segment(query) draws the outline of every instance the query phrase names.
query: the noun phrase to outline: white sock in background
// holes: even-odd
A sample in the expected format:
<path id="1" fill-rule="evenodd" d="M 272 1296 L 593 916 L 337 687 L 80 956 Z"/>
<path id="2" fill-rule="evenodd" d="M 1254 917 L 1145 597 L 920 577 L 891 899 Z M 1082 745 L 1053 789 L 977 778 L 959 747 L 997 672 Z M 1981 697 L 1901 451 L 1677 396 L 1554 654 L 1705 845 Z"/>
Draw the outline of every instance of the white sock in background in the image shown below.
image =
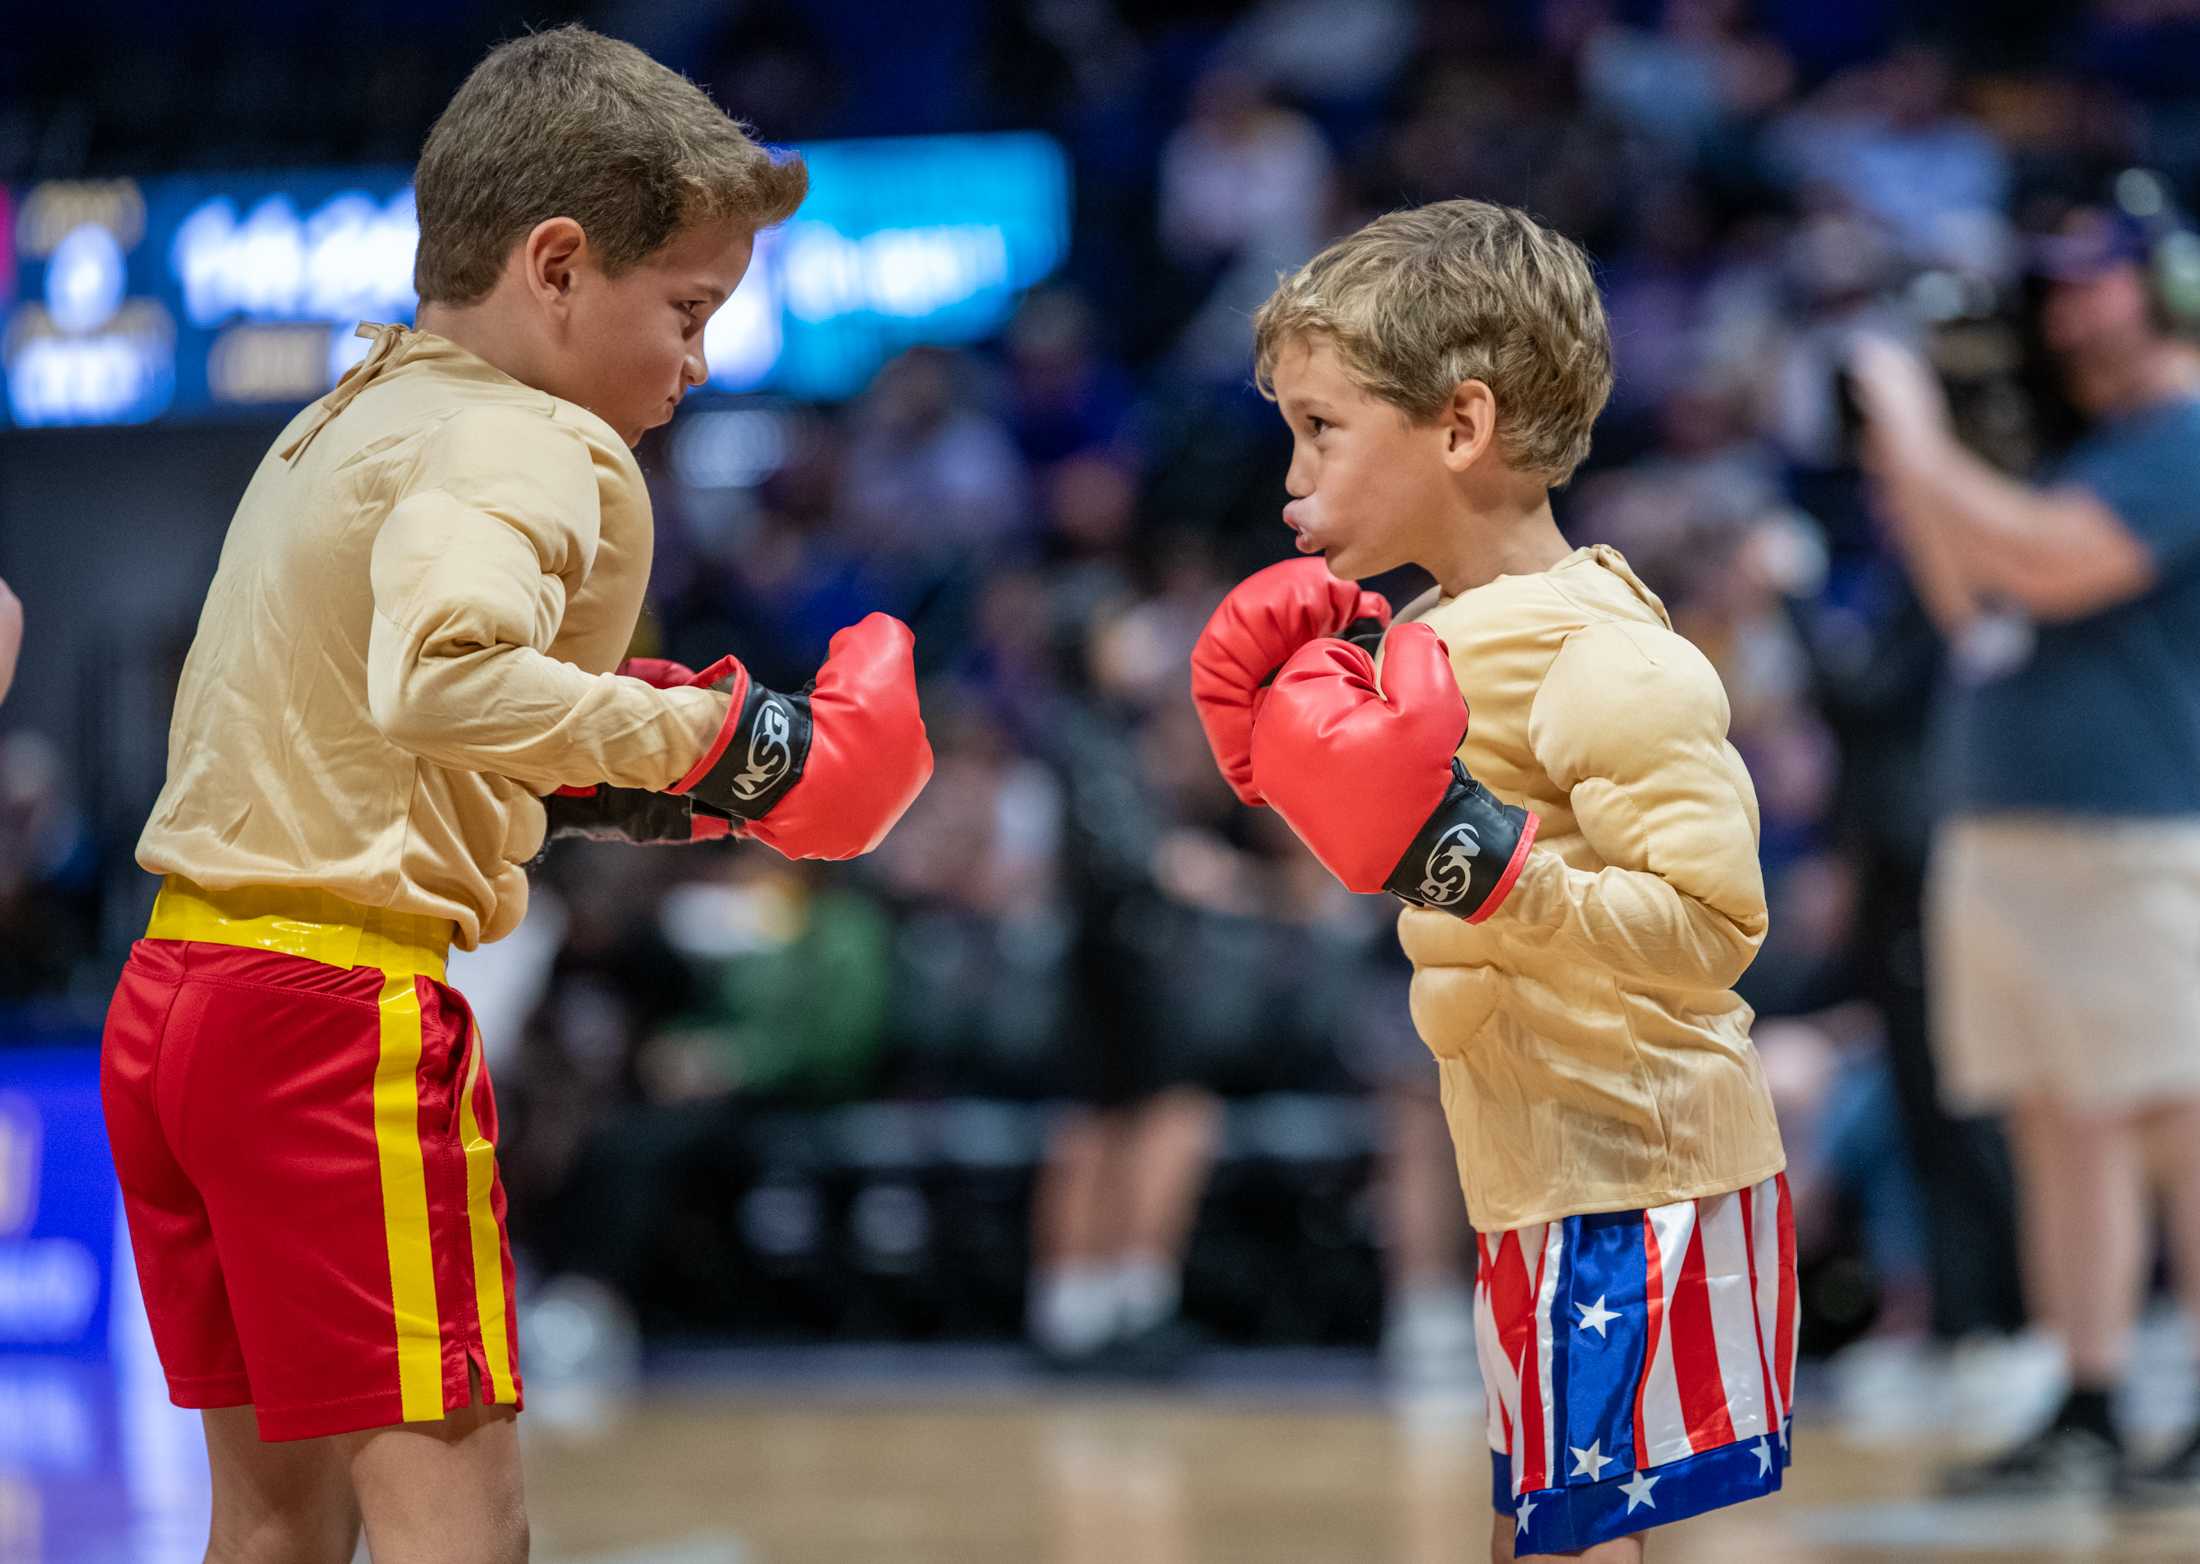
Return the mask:
<path id="1" fill-rule="evenodd" d="M 1131 1335 L 1159 1325 L 1175 1317 L 1180 1300 L 1181 1278 L 1178 1266 L 1161 1256 L 1148 1254 L 1128 1256 L 1115 1265 L 1112 1274 L 1122 1334 Z"/>
<path id="2" fill-rule="evenodd" d="M 1113 1268 L 1101 1262 L 1074 1262 L 1041 1270 L 1033 1279 L 1027 1313 L 1027 1332 L 1042 1350 L 1065 1356 L 1076 1356 L 1095 1351 L 1117 1332 L 1120 1312 Z"/>
<path id="3" fill-rule="evenodd" d="M 1382 1344 L 1386 1366 L 1394 1378 L 1432 1386 L 1470 1387 L 1478 1381 L 1472 1291 L 1465 1283 L 1447 1280 L 1412 1283 L 1396 1289 L 1388 1301 Z"/>

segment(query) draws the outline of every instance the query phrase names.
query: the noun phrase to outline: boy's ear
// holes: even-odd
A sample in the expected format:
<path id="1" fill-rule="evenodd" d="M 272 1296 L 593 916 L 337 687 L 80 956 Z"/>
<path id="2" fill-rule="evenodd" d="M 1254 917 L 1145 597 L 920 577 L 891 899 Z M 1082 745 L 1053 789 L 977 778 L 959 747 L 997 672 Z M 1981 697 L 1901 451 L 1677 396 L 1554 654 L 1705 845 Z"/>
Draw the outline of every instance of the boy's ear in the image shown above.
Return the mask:
<path id="1" fill-rule="evenodd" d="M 1438 414 L 1446 436 L 1444 458 L 1447 466 L 1456 473 L 1466 472 L 1494 445 L 1497 416 L 1497 406 L 1494 394 L 1486 383 L 1477 378 L 1459 382 L 1450 401 Z"/>
<path id="2" fill-rule="evenodd" d="M 535 226 L 520 243 L 520 261 L 529 292 L 544 304 L 561 305 L 572 289 L 577 264 L 586 242 L 583 229 L 575 219 L 560 216 L 547 219 Z"/>

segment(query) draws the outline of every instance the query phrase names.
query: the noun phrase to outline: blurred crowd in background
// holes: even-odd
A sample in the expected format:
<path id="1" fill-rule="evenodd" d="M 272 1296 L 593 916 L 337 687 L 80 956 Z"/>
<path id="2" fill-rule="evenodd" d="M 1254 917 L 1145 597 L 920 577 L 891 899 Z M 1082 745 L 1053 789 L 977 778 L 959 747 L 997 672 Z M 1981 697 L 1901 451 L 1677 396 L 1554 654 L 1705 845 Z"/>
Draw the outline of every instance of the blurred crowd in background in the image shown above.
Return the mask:
<path id="1" fill-rule="evenodd" d="M 1392 1332 L 1461 1353 L 1468 1238 L 1386 904 L 1343 894 L 1270 815 L 1239 809 L 1210 763 L 1186 693 L 1190 642 L 1229 584 L 1281 554 L 1286 430 L 1249 384 L 1247 316 L 1282 269 L 1387 207 L 1462 194 L 1523 205 L 1589 249 L 1607 293 L 1619 379 L 1589 462 L 1556 504 L 1572 541 L 1616 543 L 1720 670 L 1762 802 L 1772 937 L 1744 981 L 1796 1170 L 1815 1349 L 1877 1329 L 1958 1340 L 2023 1322 L 1990 1212 L 1959 1253 L 1928 1242 L 1930 1205 L 1996 1186 L 1990 1130 L 1920 1149 L 1897 1102 L 1919 1093 L 1926 977 L 1916 908 L 1935 800 L 1930 731 L 1942 649 L 1873 521 L 1847 445 L 1833 370 L 1847 332 L 1867 321 L 1931 344 L 2010 311 L 2029 202 L 2098 194 L 2113 171 L 2141 162 L 2180 192 L 2200 188 L 2200 0 L 1984 7 L 1805 0 L 1270 0 L 1257 6 L 1056 0 L 779 6 L 616 0 L 583 16 L 692 75 L 774 141 L 955 129 L 1043 128 L 1070 149 L 1077 187 L 1072 261 L 980 352 L 910 351 L 846 406 L 759 405 L 773 436 L 750 481 L 699 483 L 677 454 L 693 409 L 640 452 L 655 489 L 660 553 L 639 651 L 702 664 L 732 649 L 770 686 L 799 688 L 840 626 L 882 608 L 914 625 L 938 775 L 892 840 L 857 866 L 790 865 L 756 848 L 639 851 L 561 844 L 512 949 L 480 958 L 517 1241 L 541 1270 L 598 1275 L 662 1329 L 905 1335 L 1030 1331 L 1064 1362 L 1113 1344 L 1166 1362 L 1178 1316 L 1228 1340 L 1371 1340 L 1390 1296 Z M 181 16 L 149 5 L 72 56 L 50 7 L 0 77 L 0 178 L 411 158 L 436 106 L 510 19 L 479 7 L 375 2 L 372 48 L 323 42 L 357 34 L 279 6 L 192 70 Z M 58 741 L 0 716 L 0 1004 L 51 1014 L 103 1000 L 129 922 L 128 831 L 81 808 Z M 2057 432 L 1983 392 L 1973 408 L 1982 443 L 2025 465 Z M 788 1263 L 820 1223 L 854 1233 L 845 1273 Z M 1919 1179 L 1918 1157 L 1954 1155 L 1968 1171 Z M 1423 581 L 1376 582 L 1402 604 Z"/>

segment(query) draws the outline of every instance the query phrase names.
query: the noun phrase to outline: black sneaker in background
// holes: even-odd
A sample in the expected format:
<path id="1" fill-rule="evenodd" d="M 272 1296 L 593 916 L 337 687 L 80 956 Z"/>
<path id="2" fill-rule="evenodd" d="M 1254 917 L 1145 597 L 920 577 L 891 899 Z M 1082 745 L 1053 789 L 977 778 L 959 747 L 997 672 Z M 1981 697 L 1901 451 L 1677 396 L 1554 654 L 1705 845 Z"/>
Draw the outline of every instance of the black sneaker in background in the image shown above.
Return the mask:
<path id="1" fill-rule="evenodd" d="M 1174 1314 L 1114 1339 L 1102 1350 L 1096 1372 L 1109 1377 L 1140 1382 L 1165 1382 L 1183 1376 L 1202 1341 L 1199 1331 Z"/>
<path id="2" fill-rule="evenodd" d="M 2024 1441 L 1985 1460 L 1948 1469 L 1942 1476 L 1942 1492 L 1956 1497 L 2102 1497 L 2118 1489 L 2124 1477 L 2123 1451 L 2115 1440 L 2091 1429 L 2057 1423 Z"/>
<path id="3" fill-rule="evenodd" d="M 2119 1491 L 2121 1496 L 2136 1503 L 2161 1506 L 2200 1505 L 2200 1429 L 2196 1429 L 2176 1452 L 2157 1465 L 2129 1472 Z"/>

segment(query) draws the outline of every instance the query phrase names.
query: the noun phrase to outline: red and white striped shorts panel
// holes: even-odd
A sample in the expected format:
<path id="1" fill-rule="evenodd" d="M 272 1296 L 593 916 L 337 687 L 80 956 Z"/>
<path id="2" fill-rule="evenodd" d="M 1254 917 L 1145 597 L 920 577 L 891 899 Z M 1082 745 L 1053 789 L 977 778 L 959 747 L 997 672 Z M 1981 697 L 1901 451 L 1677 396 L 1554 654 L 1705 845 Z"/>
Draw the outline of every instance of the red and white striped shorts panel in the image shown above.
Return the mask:
<path id="1" fill-rule="evenodd" d="M 1617 1472 L 1649 1469 L 1764 1435 L 1785 1440 L 1792 1395 L 1798 1302 L 1792 1205 L 1784 1174 L 1753 1187 L 1641 1211 L 1576 1216 L 1479 1238 L 1476 1321 L 1492 1449 L 1509 1459 L 1514 1494 L 1601 1480 L 1607 1456 Z"/>

